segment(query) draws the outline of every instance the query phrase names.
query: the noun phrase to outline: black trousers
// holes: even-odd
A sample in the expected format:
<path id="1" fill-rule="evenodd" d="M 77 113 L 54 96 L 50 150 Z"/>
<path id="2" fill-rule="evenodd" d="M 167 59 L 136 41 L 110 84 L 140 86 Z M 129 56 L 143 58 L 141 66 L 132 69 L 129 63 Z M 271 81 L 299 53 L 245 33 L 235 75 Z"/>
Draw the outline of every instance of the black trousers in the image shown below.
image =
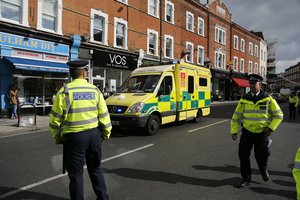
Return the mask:
<path id="1" fill-rule="evenodd" d="M 86 160 L 87 169 L 92 183 L 93 189 L 97 197 L 97 200 L 108 200 L 108 197 L 104 177 L 100 166 L 101 162 L 101 136 L 98 127 L 90 130 L 74 133 L 69 133 L 65 135 L 66 140 L 64 144 L 65 145 L 66 167 L 70 181 L 69 188 L 71 200 L 84 200 L 83 183 L 83 168 Z"/>
<path id="2" fill-rule="evenodd" d="M 295 119 L 296 115 L 296 110 L 295 103 L 289 103 L 289 118 L 291 119 Z"/>
<path id="3" fill-rule="evenodd" d="M 250 157 L 253 146 L 254 146 L 254 153 L 258 166 L 261 171 L 267 169 L 268 157 L 270 156 L 270 152 L 268 146 L 268 137 L 264 136 L 264 134 L 262 133 L 253 133 L 244 128 L 242 130 L 242 134 L 240 139 L 239 148 L 238 155 L 239 153 L 241 175 L 244 181 L 251 181 L 252 169 L 251 171 L 250 161 Z"/>

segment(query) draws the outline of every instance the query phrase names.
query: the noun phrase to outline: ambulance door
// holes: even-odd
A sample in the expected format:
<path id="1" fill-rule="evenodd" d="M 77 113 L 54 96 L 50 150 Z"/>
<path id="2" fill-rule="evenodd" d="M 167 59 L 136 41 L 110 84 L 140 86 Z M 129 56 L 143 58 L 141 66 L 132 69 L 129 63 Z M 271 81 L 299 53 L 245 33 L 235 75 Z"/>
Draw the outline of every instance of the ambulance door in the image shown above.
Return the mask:
<path id="1" fill-rule="evenodd" d="M 165 76 L 164 76 L 159 88 L 157 96 L 158 100 L 158 107 L 159 111 L 161 114 L 162 120 L 161 124 L 165 124 L 167 123 L 174 122 L 176 118 L 176 94 L 174 76 L 172 73 L 165 73 Z"/>
<path id="2" fill-rule="evenodd" d="M 186 104 L 186 119 L 189 119 L 194 118 L 197 112 L 198 103 L 196 93 L 197 92 L 195 88 L 196 82 L 195 78 L 196 76 L 196 71 L 191 69 L 187 69 L 187 87 Z"/>

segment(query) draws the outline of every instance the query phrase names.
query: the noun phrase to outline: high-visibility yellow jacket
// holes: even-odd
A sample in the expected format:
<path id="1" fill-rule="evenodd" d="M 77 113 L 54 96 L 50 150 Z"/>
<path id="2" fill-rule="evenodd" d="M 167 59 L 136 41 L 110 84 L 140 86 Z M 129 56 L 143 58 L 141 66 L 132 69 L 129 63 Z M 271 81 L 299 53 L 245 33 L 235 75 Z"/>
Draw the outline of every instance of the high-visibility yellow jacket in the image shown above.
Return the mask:
<path id="1" fill-rule="evenodd" d="M 299 148 L 295 158 L 295 164 L 293 170 L 293 174 L 296 184 L 297 196 L 297 200 L 300 200 L 300 148 Z"/>
<path id="2" fill-rule="evenodd" d="M 102 94 L 97 87 L 93 85 L 88 83 L 85 79 L 74 79 L 73 81 L 67 84 L 58 91 L 55 98 L 50 115 L 49 127 L 52 134 L 53 138 L 56 143 L 60 142 L 62 135 L 67 133 L 78 132 L 87 130 L 101 126 L 102 137 L 106 139 L 110 137 L 111 130 L 112 128 L 110 118 L 105 101 Z"/>
<path id="3" fill-rule="evenodd" d="M 296 108 L 297 106 L 298 108 L 298 105 L 299 101 L 298 96 L 294 96 L 294 97 L 289 96 L 289 103 L 294 103 Z"/>
<path id="4" fill-rule="evenodd" d="M 268 127 L 274 132 L 283 119 L 283 113 L 280 108 L 276 101 L 272 97 L 267 95 L 261 91 L 257 98 L 258 98 L 256 104 L 252 100 L 252 96 L 251 92 L 248 93 L 239 101 L 232 118 L 231 123 L 231 134 L 237 134 L 239 126 L 242 122 L 242 126 L 249 131 L 255 133 L 262 133 L 265 128 Z"/>

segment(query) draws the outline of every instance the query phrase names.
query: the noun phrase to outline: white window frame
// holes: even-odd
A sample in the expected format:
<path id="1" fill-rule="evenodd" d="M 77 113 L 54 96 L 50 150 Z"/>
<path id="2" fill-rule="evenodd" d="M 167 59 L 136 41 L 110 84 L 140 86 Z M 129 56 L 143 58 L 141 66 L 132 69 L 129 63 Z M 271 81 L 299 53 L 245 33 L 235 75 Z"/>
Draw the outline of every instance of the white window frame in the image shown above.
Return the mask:
<path id="1" fill-rule="evenodd" d="M 108 45 L 108 14 L 104 13 L 103 12 L 99 10 L 91 9 L 91 18 L 90 24 L 91 22 L 90 29 L 90 42 L 106 45 Z M 96 15 L 100 16 L 104 18 L 104 25 L 103 38 L 103 42 L 98 41 L 94 40 L 94 16 Z"/>
<path id="2" fill-rule="evenodd" d="M 121 18 L 114 17 L 114 47 L 117 48 L 124 49 L 128 49 L 127 43 L 128 41 L 127 42 L 128 38 L 128 22 L 124 20 Z M 124 47 L 117 46 L 116 38 L 117 34 L 116 36 L 117 27 L 117 23 L 121 23 L 121 24 L 125 25 L 125 30 Z"/>
<path id="3" fill-rule="evenodd" d="M 174 3 L 170 2 L 172 1 L 165 0 L 165 21 L 170 23 L 173 24 L 174 24 L 174 15 L 175 11 L 174 7 Z M 171 6 L 172 7 L 171 20 L 172 21 L 168 21 L 167 18 L 167 5 Z"/>
<path id="4" fill-rule="evenodd" d="M 258 57 L 258 45 L 255 45 L 254 48 L 254 56 Z"/>
<path id="5" fill-rule="evenodd" d="M 198 45 L 197 50 L 197 64 L 200 65 L 204 65 L 204 47 L 200 45 Z M 201 57 L 201 62 L 199 62 L 199 60 Z M 200 53 L 200 51 L 201 52 L 201 56 Z M 200 50 L 201 48 L 201 51 Z"/>
<path id="6" fill-rule="evenodd" d="M 194 22 L 194 14 L 192 12 L 186 11 L 186 30 L 191 31 L 189 32 L 194 32 L 194 27 L 195 29 Z M 191 23 L 191 29 L 189 29 L 189 17 L 191 17 L 192 22 Z"/>
<path id="7" fill-rule="evenodd" d="M 20 21 L 16 21 L 11 19 L 5 18 L 4 19 L 1 15 L 1 8 L 0 11 L 0 21 L 2 21 L 6 22 L 20 25 L 28 27 L 29 26 L 28 19 L 28 0 L 22 0 L 21 9 Z M 0 7 L 1 5 L 1 0 L 0 2 Z"/>
<path id="8" fill-rule="evenodd" d="M 234 71 L 238 71 L 238 57 L 234 56 L 233 59 L 233 69 Z"/>
<path id="9" fill-rule="evenodd" d="M 240 50 L 241 52 L 245 52 L 245 41 L 242 37 L 240 45 Z"/>
<path id="10" fill-rule="evenodd" d="M 243 73 L 244 73 L 245 65 L 244 59 L 241 58 L 240 61 L 240 72 Z"/>
<path id="11" fill-rule="evenodd" d="M 258 63 L 254 63 L 254 72 L 255 74 L 259 74 L 259 72 L 258 69 L 259 71 L 258 67 Z"/>
<path id="12" fill-rule="evenodd" d="M 249 55 L 253 55 L 253 43 L 249 42 L 248 51 Z"/>
<path id="13" fill-rule="evenodd" d="M 48 29 L 42 27 L 42 16 L 43 0 L 38 0 L 38 10 L 37 25 L 37 29 L 40 30 L 56 34 L 62 35 L 62 11 L 63 9 L 62 0 L 56 0 L 57 6 L 57 15 L 55 31 Z"/>
<path id="14" fill-rule="evenodd" d="M 236 35 L 234 35 L 234 49 L 239 50 L 239 37 Z"/>
<path id="15" fill-rule="evenodd" d="M 158 56 L 158 32 L 154 30 L 150 29 L 147 29 L 147 54 L 151 55 Z M 149 46 L 150 42 L 149 41 L 150 37 L 149 39 L 150 34 L 154 34 L 155 36 L 155 41 L 154 54 L 151 53 L 149 49 Z"/>
<path id="16" fill-rule="evenodd" d="M 174 37 L 170 35 L 164 35 L 164 57 L 167 58 L 173 59 L 174 57 Z M 170 53 L 171 53 L 170 57 L 166 55 L 167 43 L 166 43 L 168 38 L 169 39 L 171 40 L 171 46 L 170 50 L 171 48 Z"/>
<path id="17" fill-rule="evenodd" d="M 124 4 L 128 5 L 128 0 L 116 0 Z"/>
<path id="18" fill-rule="evenodd" d="M 215 68 L 222 69 L 224 69 L 225 71 L 226 63 L 226 54 L 221 52 L 222 51 L 215 51 L 215 60 L 214 65 L 215 63 Z M 220 59 L 218 58 L 221 58 L 221 62 L 219 62 Z"/>
<path id="19" fill-rule="evenodd" d="M 152 2 L 156 0 L 148 0 L 148 14 L 154 17 L 159 18 L 159 1 L 161 0 L 157 0 L 157 2 L 155 6 L 154 4 L 155 8 L 156 15 L 149 12 L 151 11 L 150 7 L 151 3 Z"/>
<path id="20" fill-rule="evenodd" d="M 215 29 L 215 42 L 219 43 L 220 44 L 226 45 L 226 30 L 223 28 L 216 26 Z M 221 32 L 221 38 L 220 36 L 219 32 L 220 34 Z"/>
<path id="21" fill-rule="evenodd" d="M 204 36 L 205 29 L 205 25 L 204 20 L 202 17 L 198 17 L 198 34 L 202 36 Z M 202 22 L 202 27 L 201 25 Z"/>
<path id="22" fill-rule="evenodd" d="M 186 55 L 186 62 L 190 63 L 194 63 L 194 44 L 192 42 L 188 42 L 187 40 L 186 45 L 186 49 L 190 49 L 187 47 L 191 46 L 191 51 L 189 55 L 190 56 L 190 60 L 188 60 L 188 55 Z"/>
<path id="23" fill-rule="evenodd" d="M 253 72 L 253 65 L 252 61 L 249 61 L 248 64 L 248 74 L 252 74 Z"/>

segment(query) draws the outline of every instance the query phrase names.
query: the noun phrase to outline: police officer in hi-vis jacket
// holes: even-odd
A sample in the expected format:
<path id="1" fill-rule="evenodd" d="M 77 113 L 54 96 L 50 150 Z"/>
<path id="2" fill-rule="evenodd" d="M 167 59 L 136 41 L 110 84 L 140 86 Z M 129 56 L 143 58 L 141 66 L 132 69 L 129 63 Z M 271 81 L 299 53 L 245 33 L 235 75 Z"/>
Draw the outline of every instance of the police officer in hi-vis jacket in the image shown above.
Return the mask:
<path id="1" fill-rule="evenodd" d="M 299 148 L 295 157 L 295 162 L 293 170 L 293 176 L 295 180 L 296 184 L 297 196 L 297 200 L 300 200 L 300 148 Z"/>
<path id="2" fill-rule="evenodd" d="M 107 107 L 102 94 L 96 86 L 88 83 L 86 79 L 88 62 L 83 60 L 69 61 L 68 64 L 70 68 L 70 74 L 72 78 L 72 82 L 68 83 L 58 91 L 54 101 L 50 115 L 50 120 L 49 125 L 53 138 L 56 143 L 63 143 L 65 151 L 64 155 L 66 160 L 66 167 L 70 181 L 69 186 L 70 196 L 72 200 L 84 200 L 83 183 L 83 174 L 84 164 L 86 160 L 87 168 L 97 200 L 107 200 L 108 198 L 104 177 L 101 170 L 101 140 L 109 139 L 112 127 Z"/>
<path id="3" fill-rule="evenodd" d="M 268 145 L 270 141 L 268 137 L 274 132 L 283 119 L 283 114 L 279 106 L 276 101 L 261 90 L 261 86 L 263 78 L 261 76 L 254 74 L 249 75 L 250 91 L 240 99 L 233 115 L 231 122 L 231 135 L 233 140 L 237 139 L 239 125 L 242 125 L 242 134 L 240 140 L 238 153 L 240 161 L 240 169 L 242 180 L 239 184 L 235 185 L 239 188 L 243 188 L 249 186 L 251 183 L 251 177 L 252 171 L 250 165 L 250 157 L 251 151 L 254 145 L 254 152 L 257 163 L 263 179 L 265 181 L 269 181 L 269 175 L 267 169 L 267 164 L 270 153 Z"/>

